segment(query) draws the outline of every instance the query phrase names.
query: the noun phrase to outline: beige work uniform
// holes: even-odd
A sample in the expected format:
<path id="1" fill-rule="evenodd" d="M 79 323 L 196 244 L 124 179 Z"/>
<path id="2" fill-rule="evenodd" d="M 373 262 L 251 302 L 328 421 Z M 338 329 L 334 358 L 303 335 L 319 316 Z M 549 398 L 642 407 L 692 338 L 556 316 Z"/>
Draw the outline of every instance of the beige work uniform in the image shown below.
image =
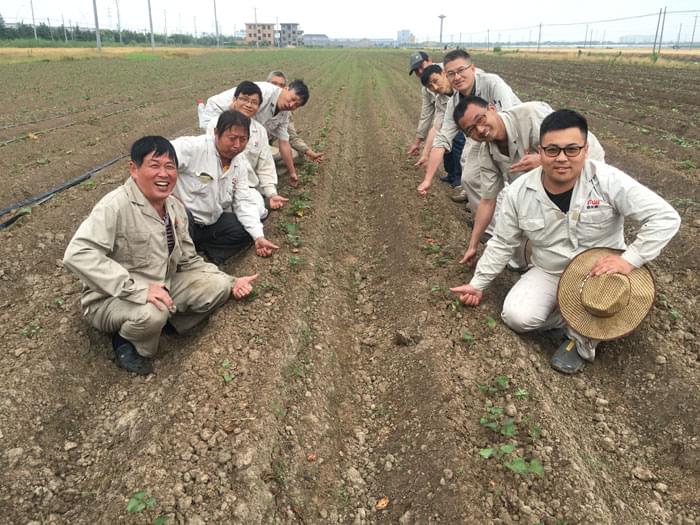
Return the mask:
<path id="1" fill-rule="evenodd" d="M 172 253 L 168 253 L 165 223 L 141 192 L 133 179 L 129 178 L 127 182 L 101 199 L 78 229 L 67 247 L 64 258 L 64 266 L 77 275 L 83 284 L 81 303 L 84 315 L 96 329 L 110 333 L 117 332 L 133 344 L 140 355 L 150 357 L 156 353 L 161 330 L 169 319 L 178 332 L 185 331 L 197 324 L 229 298 L 234 278 L 218 270 L 215 265 L 204 262 L 196 252 L 188 231 L 188 221 L 184 206 L 174 197 L 167 197 L 165 207 L 171 222 L 175 241 Z M 167 309 L 162 311 L 147 301 L 149 286 L 153 283 L 164 283 L 175 305 L 175 312 L 171 315 Z"/>
<path id="2" fill-rule="evenodd" d="M 487 73 L 477 68 L 475 74 L 474 95 L 478 96 L 495 106 L 499 111 L 508 109 L 522 102 L 500 76 Z M 479 164 L 480 144 L 466 137 L 466 142 L 461 156 L 462 174 L 462 186 L 468 195 L 470 208 L 475 215 L 481 198 L 480 187 L 480 169 Z M 447 104 L 443 124 L 433 143 L 433 147 L 443 148 L 447 151 L 451 150 L 452 140 L 460 130 L 453 117 L 454 110 L 462 97 L 457 91 Z M 493 220 L 486 232 L 491 234 L 493 230 Z"/>
<path id="3" fill-rule="evenodd" d="M 560 275 L 571 260 L 584 250 L 595 247 L 605 247 L 624 250 L 622 257 L 636 268 L 653 260 L 676 233 L 680 225 L 680 216 L 663 198 L 616 168 L 601 162 L 587 160 L 573 190 L 569 212 L 565 214 L 547 196 L 542 183 L 542 168 L 537 168 L 518 178 L 504 190 L 502 207 L 494 233 L 478 263 L 470 284 L 483 291 L 503 269 L 515 250 L 525 238 L 531 243 L 534 267 L 525 274 L 511 290 L 505 300 L 502 315 L 504 322 L 516 332 L 522 332 L 560 327 L 565 326 L 557 305 L 556 292 Z M 579 354 L 585 359 L 594 360 L 596 343 L 567 328 L 570 337 L 576 339 Z M 624 218 L 632 219 L 642 224 L 633 243 L 627 246 L 624 239 Z"/>
<path id="4" fill-rule="evenodd" d="M 293 114 L 290 112 L 287 129 L 290 145 L 292 149 L 292 159 L 295 165 L 300 165 L 303 163 L 305 154 L 310 148 L 301 137 L 296 129 L 293 119 Z M 276 169 L 278 174 L 287 175 L 287 169 L 279 152 L 279 139 L 273 138 L 270 143 L 271 150 L 275 164 Z"/>

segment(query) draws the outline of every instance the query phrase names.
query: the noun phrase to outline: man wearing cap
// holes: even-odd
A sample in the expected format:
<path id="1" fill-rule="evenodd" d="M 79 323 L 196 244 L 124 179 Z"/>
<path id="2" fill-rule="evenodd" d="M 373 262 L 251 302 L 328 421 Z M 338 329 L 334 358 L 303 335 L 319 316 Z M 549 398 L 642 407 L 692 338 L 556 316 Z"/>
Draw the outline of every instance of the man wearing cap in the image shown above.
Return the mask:
<path id="1" fill-rule="evenodd" d="M 324 160 L 324 153 L 314 151 L 302 138 L 296 129 L 294 121 L 294 115 L 290 111 L 288 126 L 289 142 L 292 149 L 292 157 L 294 162 L 299 164 L 303 163 L 303 157 L 307 158 L 312 162 L 319 164 Z M 275 70 L 268 73 L 267 82 L 284 89 L 287 85 L 287 76 L 281 71 Z M 271 144 L 273 155 L 279 174 L 285 174 L 286 169 L 279 151 L 279 139 L 273 138 Z"/>
<path id="2" fill-rule="evenodd" d="M 505 185 L 511 183 L 520 175 L 540 166 L 540 156 L 538 151 L 541 122 L 554 111 L 547 103 L 538 101 L 522 103 L 504 111 L 500 111 L 480 97 L 470 96 L 463 98 L 455 108 L 453 118 L 469 139 L 481 144 L 479 149 L 480 189 L 481 198 L 475 217 L 468 248 L 461 262 L 468 264 L 474 264 L 479 242 L 497 213 L 499 197 Z M 606 156 L 597 138 L 589 131 L 586 141 L 588 145 L 588 159 L 604 162 Z M 519 271 L 527 269 L 523 246 L 514 259 L 508 265 L 509 269 Z"/>
<path id="3" fill-rule="evenodd" d="M 559 110 L 546 117 L 541 124 L 539 151 L 541 166 L 519 177 L 506 190 L 494 233 L 477 265 L 475 273 L 470 283 L 452 289 L 466 305 L 479 305 L 483 292 L 503 269 L 517 247 L 526 239 L 531 243 L 533 266 L 510 290 L 505 300 L 501 316 L 506 325 L 518 333 L 559 328 L 566 328 L 567 337 L 551 358 L 551 366 L 560 372 L 571 374 L 583 369 L 584 360 L 593 361 L 598 341 L 622 335 L 634 329 L 644 316 L 634 315 L 624 305 L 628 304 L 637 310 L 653 301 L 653 289 L 641 289 L 635 284 L 646 270 L 643 266 L 657 257 L 679 228 L 680 218 L 676 211 L 661 197 L 621 171 L 602 162 L 588 160 L 588 126 L 584 117 L 572 110 Z M 576 322 L 575 316 L 567 314 L 572 297 L 581 303 L 574 310 L 584 309 L 601 324 L 606 324 L 605 319 L 624 326 L 627 330 L 590 330 L 590 324 Z M 562 274 L 573 259 L 583 252 L 589 255 L 582 271 L 579 263 L 572 264 L 581 278 L 573 287 L 577 292 L 562 296 L 565 280 Z M 641 225 L 635 240 L 627 247 L 624 238 L 624 218 L 633 219 Z M 592 249 L 609 249 L 600 252 Z"/>
<path id="4" fill-rule="evenodd" d="M 162 136 L 146 136 L 132 144 L 129 166 L 130 177 L 124 184 L 101 199 L 75 233 L 65 252 L 64 265 L 79 277 L 83 284 L 81 303 L 84 315 L 96 329 L 112 334 L 112 344 L 118 366 L 137 374 L 149 374 L 153 370 L 151 359 L 157 352 L 161 331 L 168 324 L 177 333 L 189 330 L 226 302 L 232 296 L 240 299 L 250 294 L 256 275 L 234 278 L 206 262 L 198 255 L 188 232 L 186 211 L 182 203 L 171 195 L 177 181 L 178 158 L 172 144 Z"/>
<path id="5" fill-rule="evenodd" d="M 481 97 L 500 111 L 511 108 L 521 102 L 509 86 L 498 75 L 486 73 L 476 68 L 467 52 L 458 48 L 446 54 L 443 60 L 445 73 L 455 92 L 448 104 L 442 126 L 435 139 L 426 168 L 426 172 L 423 180 L 417 189 L 420 194 L 425 195 L 430 187 L 436 171 L 443 159 L 445 153 L 451 149 L 452 139 L 461 132 L 453 118 L 454 109 L 463 97 L 474 95 Z M 469 207 L 475 215 L 480 197 L 479 146 L 470 140 L 465 146 L 461 156 L 462 172 L 462 187 L 469 202 Z"/>
<path id="6" fill-rule="evenodd" d="M 282 89 L 268 82 L 260 82 L 256 84 L 261 88 L 263 101 L 255 116 L 256 120 L 265 126 L 269 136 L 278 138 L 280 142 L 280 154 L 288 171 L 292 186 L 298 185 L 299 181 L 293 162 L 291 148 L 289 141 L 288 125 L 290 112 L 306 104 L 309 98 L 309 89 L 302 80 L 295 80 L 287 87 Z M 236 88 L 234 87 L 208 99 L 204 111 L 204 115 L 200 120 L 206 127 L 211 119 L 216 119 L 223 111 L 230 109 L 235 95 Z"/>

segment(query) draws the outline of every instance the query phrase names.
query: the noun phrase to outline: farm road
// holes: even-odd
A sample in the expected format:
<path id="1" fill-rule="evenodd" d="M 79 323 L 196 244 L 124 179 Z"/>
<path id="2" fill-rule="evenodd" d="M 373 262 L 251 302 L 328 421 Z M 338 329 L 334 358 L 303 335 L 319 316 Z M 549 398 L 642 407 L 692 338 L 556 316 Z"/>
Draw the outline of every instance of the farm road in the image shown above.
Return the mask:
<path id="1" fill-rule="evenodd" d="M 78 284 L 55 263 L 73 231 L 98 198 L 124 180 L 123 163 L 100 174 L 95 187 L 76 188 L 46 204 L 0 237 L 1 287 L 0 333 L 7 349 L 0 357 L 4 373 L 0 508 L 10 523 L 148 523 L 144 516 L 125 512 L 128 496 L 141 488 L 157 499 L 153 513 L 183 524 L 218 523 L 591 523 L 696 523 L 700 482 L 698 423 L 698 371 L 691 297 L 697 294 L 697 278 L 688 272 L 697 235 L 694 206 L 687 201 L 684 230 L 655 267 L 662 296 L 642 331 L 603 348 L 599 360 L 578 378 L 565 378 L 548 369 L 548 354 L 557 341 L 546 337 L 517 338 L 499 322 L 499 308 L 514 276 L 503 274 L 480 309 L 462 309 L 445 289 L 469 278 L 457 262 L 466 242 L 466 213 L 447 199 L 447 190 L 437 182 L 427 199 L 414 192 L 420 176 L 403 154 L 414 130 L 419 92 L 415 79 L 406 75 L 404 54 L 366 51 L 307 52 L 282 54 L 312 86 L 312 100 L 297 118 L 301 131 L 327 153 L 321 169 L 304 168 L 302 189 L 282 188 L 292 197 L 289 207 L 266 222 L 266 232 L 284 247 L 271 259 L 258 259 L 252 253 L 224 267 L 233 273 L 261 272 L 256 299 L 226 306 L 188 338 L 164 337 L 153 377 L 131 378 L 109 363 L 108 341 L 79 320 Z M 655 186 L 663 173 L 668 200 L 698 193 L 673 150 L 660 154 L 628 147 L 623 128 L 599 119 L 594 129 L 622 169 L 644 166 L 643 182 Z M 139 135 L 161 128 L 166 135 L 195 122 L 190 93 L 182 95 L 160 122 L 139 122 L 103 153 L 109 157 Z M 488 58 L 488 69 L 498 71 L 516 90 L 539 93 L 520 68 L 535 76 L 546 66 Z M 264 59 L 258 74 L 274 67 L 273 54 L 257 54 Z M 71 170 L 57 168 L 55 177 L 65 181 Z M 561 91 L 560 100 L 573 100 L 574 92 Z M 482 458 L 484 449 L 494 449 L 494 457 Z"/>

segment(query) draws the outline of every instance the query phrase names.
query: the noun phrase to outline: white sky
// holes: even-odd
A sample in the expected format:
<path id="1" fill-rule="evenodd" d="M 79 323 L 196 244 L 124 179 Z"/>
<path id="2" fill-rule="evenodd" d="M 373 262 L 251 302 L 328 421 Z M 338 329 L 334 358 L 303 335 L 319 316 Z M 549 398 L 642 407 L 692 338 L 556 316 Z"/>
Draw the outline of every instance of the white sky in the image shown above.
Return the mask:
<path id="1" fill-rule="evenodd" d="M 486 9 L 499 15 L 479 13 L 473 2 L 462 0 L 444 3 L 444 8 L 434 7 L 430 1 L 407 0 L 399 2 L 383 2 L 375 0 L 353 0 L 338 2 L 314 0 L 271 0 L 256 3 L 216 0 L 220 28 L 223 34 L 232 34 L 254 20 L 254 10 L 257 6 L 257 22 L 298 22 L 305 33 L 323 33 L 332 38 L 396 38 L 397 30 L 408 29 L 421 41 L 428 39 L 438 40 L 440 23 L 437 15 L 444 14 L 443 41 L 460 41 L 467 43 L 486 40 L 486 29 L 490 30 L 490 42 L 499 41 L 537 39 L 537 24 L 543 23 L 542 39 L 582 40 L 586 34 L 586 22 L 655 13 L 663 6 L 660 1 L 640 0 L 633 2 L 617 2 L 609 0 L 557 1 L 538 2 L 519 0 L 503 0 L 489 3 Z M 160 34 L 164 31 L 166 16 L 168 33 L 181 32 L 194 33 L 195 16 L 197 32 L 214 32 L 213 0 L 151 0 L 154 30 Z M 37 23 L 50 19 L 52 25 L 60 25 L 62 14 L 67 25 L 69 20 L 82 26 L 94 26 L 92 0 L 32 0 Z M 148 28 L 148 0 L 97 0 L 100 28 L 117 28 L 117 1 L 118 1 L 122 28 L 141 30 Z M 590 24 L 594 39 L 616 40 L 623 35 L 654 35 L 657 20 L 655 16 L 635 20 Z M 696 13 L 667 16 L 664 42 L 675 42 L 681 29 L 681 41 L 690 41 Z M 31 23 L 30 0 L 0 0 L 0 13 L 6 21 Z M 668 11 L 700 10 L 700 0 L 665 0 Z M 579 23 L 583 24 L 565 27 L 546 27 L 546 24 Z M 695 42 L 700 41 L 700 26 L 695 32 Z"/>

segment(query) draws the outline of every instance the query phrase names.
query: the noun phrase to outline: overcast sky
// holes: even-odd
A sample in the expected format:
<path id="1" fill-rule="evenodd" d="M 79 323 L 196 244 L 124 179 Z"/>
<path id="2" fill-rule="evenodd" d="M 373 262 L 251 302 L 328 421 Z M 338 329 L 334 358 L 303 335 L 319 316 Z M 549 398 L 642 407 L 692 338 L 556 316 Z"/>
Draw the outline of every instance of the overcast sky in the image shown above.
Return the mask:
<path id="1" fill-rule="evenodd" d="M 537 39 L 537 24 L 543 23 L 542 39 L 583 40 L 588 22 L 656 13 L 663 7 L 660 1 L 615 2 L 610 0 L 528 2 L 520 0 L 504 0 L 488 4 L 487 10 L 498 15 L 479 13 L 473 2 L 463 1 L 445 2 L 440 9 L 437 2 L 407 0 L 399 2 L 356 0 L 344 2 L 300 0 L 245 2 L 216 0 L 220 27 L 223 34 L 232 34 L 254 20 L 257 6 L 257 22 L 298 22 L 305 33 L 324 33 L 332 38 L 395 38 L 398 30 L 409 29 L 419 41 L 438 40 L 440 24 L 438 16 L 444 14 L 443 41 L 460 41 L 465 42 L 486 40 L 486 29 L 490 30 L 490 42 L 514 40 Z M 167 33 L 181 32 L 194 33 L 195 19 L 197 32 L 214 32 L 214 0 L 151 0 L 154 30 L 161 34 L 167 21 Z M 69 20 L 82 26 L 94 26 L 92 0 L 33 0 L 36 22 L 51 20 L 52 25 L 60 25 L 62 15 L 67 25 Z M 117 28 L 117 3 L 118 1 L 122 28 L 143 30 L 148 27 L 148 0 L 97 0 L 100 26 L 104 28 Z M 593 32 L 593 39 L 617 40 L 620 36 L 633 34 L 654 36 L 657 21 L 655 16 L 633 20 L 591 24 L 589 30 Z M 695 14 L 668 15 L 663 41 L 675 41 L 681 28 L 681 40 L 690 41 Z M 30 0 L 0 0 L 0 13 L 6 21 L 31 23 Z M 700 10 L 700 0 L 666 0 L 668 11 Z M 547 24 L 579 23 L 583 25 L 552 27 Z M 700 27 L 695 33 L 695 41 L 700 40 Z"/>

